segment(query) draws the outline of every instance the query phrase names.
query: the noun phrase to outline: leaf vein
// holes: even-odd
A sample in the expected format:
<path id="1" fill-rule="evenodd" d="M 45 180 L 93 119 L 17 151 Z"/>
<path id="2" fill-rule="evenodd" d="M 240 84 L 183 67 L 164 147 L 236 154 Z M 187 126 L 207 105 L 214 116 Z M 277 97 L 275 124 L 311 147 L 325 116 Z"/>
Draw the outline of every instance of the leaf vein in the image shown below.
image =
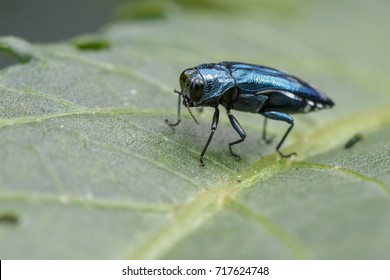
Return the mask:
<path id="1" fill-rule="evenodd" d="M 301 168 L 313 168 L 331 171 L 349 175 L 363 181 L 371 183 L 375 185 L 381 189 L 388 195 L 390 196 L 390 186 L 388 185 L 384 182 L 376 178 L 370 177 L 355 170 L 344 167 L 337 166 L 317 163 L 306 162 L 300 161 L 302 162 L 295 162 L 294 161 L 293 166 Z"/>
<path id="2" fill-rule="evenodd" d="M 85 198 L 72 196 L 62 195 L 54 196 L 56 195 L 38 194 L 4 193 L 0 193 L 0 201 L 22 202 L 26 202 L 41 203 L 61 205 L 68 206 L 89 207 L 101 209 L 105 209 L 115 211 L 128 211 L 151 212 L 171 213 L 175 207 L 174 205 L 166 204 L 151 204 L 141 203 L 129 201 L 120 201 L 114 202 L 107 200 L 95 198 Z"/>
<path id="3" fill-rule="evenodd" d="M 262 215 L 253 211 L 253 210 L 240 203 L 237 200 L 233 199 L 230 202 L 230 206 L 239 213 L 243 216 L 249 219 L 254 221 L 262 226 L 271 234 L 281 241 L 289 250 L 292 254 L 294 259 L 306 259 L 310 258 L 310 254 L 308 248 L 305 247 L 299 239 L 292 234 L 287 231 L 274 222 Z"/>
<path id="4" fill-rule="evenodd" d="M 75 103 L 62 98 L 57 97 L 34 89 L 30 89 L 18 90 L 11 88 L 5 87 L 0 85 L 0 90 L 5 91 L 6 91 L 22 95 L 32 95 L 45 98 L 46 99 L 53 101 L 60 105 L 64 105 L 66 106 L 73 107 L 76 109 L 81 109 L 86 107 L 82 106 L 81 106 Z"/>

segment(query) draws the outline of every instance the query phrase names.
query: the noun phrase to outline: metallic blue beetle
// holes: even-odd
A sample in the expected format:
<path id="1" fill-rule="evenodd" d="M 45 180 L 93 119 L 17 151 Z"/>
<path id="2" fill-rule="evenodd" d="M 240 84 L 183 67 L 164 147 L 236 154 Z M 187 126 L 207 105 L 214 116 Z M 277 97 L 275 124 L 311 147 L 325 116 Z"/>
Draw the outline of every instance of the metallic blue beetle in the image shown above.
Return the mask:
<path id="1" fill-rule="evenodd" d="M 286 154 L 281 153 L 280 148 L 294 125 L 294 119 L 288 114 L 299 113 L 305 113 L 334 106 L 334 102 L 328 97 L 307 83 L 298 78 L 275 69 L 263 66 L 234 62 L 220 62 L 203 64 L 183 71 L 180 76 L 180 83 L 181 91 L 174 91 L 179 94 L 178 107 L 178 117 L 177 122 L 173 123 L 166 121 L 170 126 L 176 126 L 181 122 L 180 111 L 181 98 L 183 98 L 183 105 L 187 107 L 194 120 L 198 124 L 189 107 L 207 106 L 215 108 L 210 135 L 201 153 L 199 160 L 200 164 L 204 166 L 203 157 L 218 125 L 219 113 L 218 105 L 222 105 L 226 108 L 229 121 L 240 137 L 239 140 L 229 143 L 229 150 L 232 155 L 238 158 L 240 157 L 232 151 L 232 146 L 245 140 L 246 133 L 230 110 L 235 110 L 260 114 L 264 116 L 263 138 L 268 144 L 273 140 L 266 137 L 266 122 L 267 118 L 286 122 L 290 125 L 276 148 L 282 157 L 289 157 L 297 153 Z"/>

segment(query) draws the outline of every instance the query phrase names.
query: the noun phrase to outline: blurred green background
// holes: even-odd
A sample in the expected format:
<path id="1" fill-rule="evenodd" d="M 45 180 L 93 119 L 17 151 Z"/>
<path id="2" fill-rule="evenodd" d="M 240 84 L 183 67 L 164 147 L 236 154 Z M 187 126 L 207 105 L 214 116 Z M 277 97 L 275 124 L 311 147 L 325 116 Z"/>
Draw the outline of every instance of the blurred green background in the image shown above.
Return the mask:
<path id="1" fill-rule="evenodd" d="M 115 18 L 116 8 L 122 4 L 129 1 L 123 0 L 69 0 L 65 1 L 61 0 L 0 0 L 0 36 L 6 36 L 11 35 L 23 38 L 29 41 L 39 43 L 61 41 L 81 34 L 95 32 L 102 26 Z M 1 52 L 0 53 L 0 68 L 12 63 L 13 59 Z"/>
<path id="2" fill-rule="evenodd" d="M 21 37 L 33 42 L 50 42 L 57 41 L 72 37 L 80 34 L 93 32 L 113 18 L 115 8 L 126 0 L 69 0 L 65 1 L 61 0 L 0 0 L 0 36 L 11 35 Z"/>

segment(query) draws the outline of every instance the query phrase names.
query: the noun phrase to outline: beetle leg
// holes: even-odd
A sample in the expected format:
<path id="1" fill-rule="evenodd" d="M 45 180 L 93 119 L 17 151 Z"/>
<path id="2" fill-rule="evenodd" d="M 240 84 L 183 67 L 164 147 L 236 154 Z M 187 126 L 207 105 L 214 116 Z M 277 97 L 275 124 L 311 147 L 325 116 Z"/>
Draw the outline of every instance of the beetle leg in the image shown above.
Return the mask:
<path id="1" fill-rule="evenodd" d="M 177 117 L 177 121 L 174 123 L 171 122 L 167 119 L 165 119 L 165 121 L 169 126 L 174 127 L 172 126 L 177 126 L 181 121 L 180 111 L 181 105 L 181 96 L 179 93 L 178 100 L 178 106 Z"/>
<path id="2" fill-rule="evenodd" d="M 213 117 L 211 128 L 211 132 L 205 146 L 204 147 L 201 153 L 199 160 L 200 165 L 202 166 L 206 165 L 205 164 L 203 160 L 203 157 L 212 139 L 214 133 L 217 128 L 218 124 L 219 116 L 219 111 L 218 107 L 215 107 L 215 111 Z"/>
<path id="3" fill-rule="evenodd" d="M 262 138 L 266 144 L 269 144 L 274 140 L 275 136 L 276 135 L 272 135 L 272 136 L 268 138 L 266 135 L 267 119 L 268 118 L 264 118 L 264 122 L 263 129 Z"/>
<path id="4" fill-rule="evenodd" d="M 279 143 L 276 148 L 276 149 L 281 156 L 285 158 L 290 157 L 294 155 L 298 155 L 294 152 L 287 155 L 284 154 L 279 150 L 288 135 L 292 129 L 294 125 L 294 119 L 289 115 L 284 113 L 272 111 L 268 112 L 266 112 L 260 113 L 267 118 L 269 118 L 275 120 L 284 121 L 290 124 L 290 127 L 289 127 Z"/>
<path id="5" fill-rule="evenodd" d="M 229 110 L 227 112 L 229 120 L 231 124 L 241 138 L 239 140 L 229 143 L 229 150 L 231 154 L 232 155 L 238 159 L 241 157 L 233 152 L 231 147 L 236 144 L 243 142 L 245 140 L 246 134 L 244 130 L 240 124 L 237 120 L 231 113 Z"/>

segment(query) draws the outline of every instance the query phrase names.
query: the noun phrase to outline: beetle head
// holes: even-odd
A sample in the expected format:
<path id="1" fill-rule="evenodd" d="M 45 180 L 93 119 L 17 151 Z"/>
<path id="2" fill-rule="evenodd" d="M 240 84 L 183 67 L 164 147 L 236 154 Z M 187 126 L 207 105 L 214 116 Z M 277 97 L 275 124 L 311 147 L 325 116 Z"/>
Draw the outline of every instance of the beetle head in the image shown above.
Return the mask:
<path id="1" fill-rule="evenodd" d="M 187 102 L 186 107 L 195 107 L 201 105 L 202 95 L 203 97 L 205 83 L 203 77 L 196 68 L 191 68 L 183 71 L 180 76 L 180 81 L 181 93 L 183 97 L 184 101 L 182 102 Z"/>
<path id="2" fill-rule="evenodd" d="M 203 94 L 204 84 L 204 80 L 200 73 L 194 68 L 190 68 L 183 71 L 180 76 L 180 83 L 181 91 L 173 90 L 180 95 L 179 96 L 183 98 L 183 104 L 188 110 L 190 114 L 196 123 L 199 124 L 199 123 L 189 108 L 201 105 L 201 101 Z"/>

